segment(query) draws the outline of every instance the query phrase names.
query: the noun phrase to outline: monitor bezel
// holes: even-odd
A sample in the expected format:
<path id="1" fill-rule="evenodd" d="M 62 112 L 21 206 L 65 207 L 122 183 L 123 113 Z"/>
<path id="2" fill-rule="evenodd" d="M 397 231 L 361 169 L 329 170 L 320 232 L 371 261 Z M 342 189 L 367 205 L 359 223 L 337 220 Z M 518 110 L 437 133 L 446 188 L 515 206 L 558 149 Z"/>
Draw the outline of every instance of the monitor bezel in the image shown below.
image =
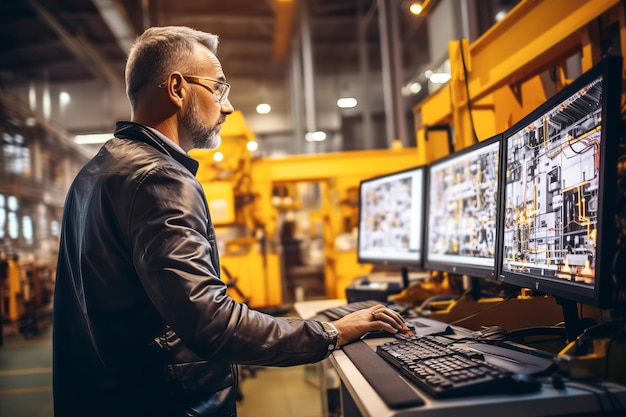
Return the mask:
<path id="1" fill-rule="evenodd" d="M 519 287 L 526 288 L 565 300 L 602 308 L 611 307 L 614 286 L 612 282 L 613 274 L 612 264 L 616 248 L 617 231 L 613 223 L 617 198 L 617 148 L 618 140 L 606 136 L 613 134 L 618 135 L 620 131 L 620 104 L 622 59 L 616 55 L 606 58 L 576 79 L 508 129 L 503 133 L 501 151 L 501 177 L 500 210 L 498 247 L 501 254 L 504 250 L 504 215 L 506 197 L 507 139 L 560 104 L 597 78 L 602 76 L 602 107 L 599 186 L 601 190 L 598 209 L 598 230 L 602 231 L 599 237 L 596 254 L 597 263 L 594 286 L 516 271 L 504 270 L 504 257 L 499 255 L 497 268 L 499 281 Z"/>
<path id="2" fill-rule="evenodd" d="M 386 178 L 404 174 L 414 171 L 421 171 L 421 189 L 425 190 L 426 165 L 418 165 L 405 169 L 388 173 L 365 179 L 360 181 L 358 194 L 359 200 L 358 206 L 359 212 L 357 227 L 358 231 L 357 246 L 356 250 L 358 262 L 362 264 L 408 267 L 420 270 L 423 266 L 424 242 L 424 222 L 423 218 L 424 212 L 424 203 L 425 199 L 423 193 L 420 201 L 422 217 L 420 220 L 420 236 L 418 237 L 420 244 L 417 259 L 394 259 L 388 258 L 386 259 L 363 256 L 361 252 L 361 241 L 362 237 L 361 228 L 361 224 L 363 212 L 362 207 L 362 193 L 364 185 L 382 180 Z"/>
<path id="3" fill-rule="evenodd" d="M 497 259 L 499 255 L 498 234 L 500 233 L 499 224 L 499 218 L 500 212 L 497 207 L 500 203 L 501 176 L 500 176 L 502 157 L 501 134 L 497 134 L 475 144 L 431 162 L 427 167 L 426 190 L 423 239 L 424 243 L 423 255 L 424 261 L 424 268 L 430 270 L 434 270 L 462 275 L 467 275 L 471 277 L 493 279 L 497 279 Z M 493 265 L 489 266 L 485 265 L 480 265 L 463 262 L 460 257 L 456 262 L 449 258 L 445 260 L 433 259 L 429 258 L 429 246 L 430 242 L 429 238 L 430 228 L 429 209 L 431 202 L 431 170 L 454 159 L 460 158 L 479 149 L 498 143 L 498 162 L 497 160 L 498 183 L 496 193 L 495 234 L 494 241 L 494 252 Z"/>

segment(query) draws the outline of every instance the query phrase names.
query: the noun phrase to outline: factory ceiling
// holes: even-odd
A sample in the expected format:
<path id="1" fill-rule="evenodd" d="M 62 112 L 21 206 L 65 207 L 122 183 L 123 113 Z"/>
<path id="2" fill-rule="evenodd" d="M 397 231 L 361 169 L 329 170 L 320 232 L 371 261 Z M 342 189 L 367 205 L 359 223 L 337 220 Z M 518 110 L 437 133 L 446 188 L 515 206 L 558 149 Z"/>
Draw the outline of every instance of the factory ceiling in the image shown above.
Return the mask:
<path id="1" fill-rule="evenodd" d="M 109 89 L 124 93 L 123 73 L 127 52 L 135 37 L 149 26 L 183 25 L 218 34 L 221 42 L 219 56 L 228 79 L 233 85 L 230 101 L 247 116 L 252 114 L 264 90 L 273 92 L 283 102 L 275 106 L 285 121 L 289 119 L 291 96 L 286 92 L 295 50 L 300 54 L 306 38 L 310 36 L 312 64 L 316 78 L 333 77 L 355 78 L 364 67 L 371 73 L 381 74 L 381 35 L 379 17 L 380 0 L 156 0 L 4 0 L 0 5 L 0 87 L 5 89 L 43 80 L 51 85 L 69 84 L 90 81 L 99 81 Z M 427 26 L 422 19 L 407 13 L 406 1 L 386 0 L 402 10 L 396 20 L 404 73 L 416 70 L 428 62 Z M 381 108 L 382 97 L 374 97 L 372 108 Z M 68 130 L 77 133 L 78 128 L 69 124 Z M 371 82 L 382 85 L 380 75 Z M 430 8 L 440 2 L 431 0 Z"/>

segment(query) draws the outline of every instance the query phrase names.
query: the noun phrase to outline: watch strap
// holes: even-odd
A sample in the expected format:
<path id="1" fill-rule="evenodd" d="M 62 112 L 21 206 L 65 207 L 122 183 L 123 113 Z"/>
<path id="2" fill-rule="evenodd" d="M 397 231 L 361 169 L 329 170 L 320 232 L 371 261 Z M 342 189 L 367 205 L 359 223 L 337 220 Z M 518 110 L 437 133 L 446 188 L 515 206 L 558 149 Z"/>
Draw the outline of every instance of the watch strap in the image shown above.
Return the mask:
<path id="1" fill-rule="evenodd" d="M 332 323 L 328 322 L 320 322 L 324 330 L 324 335 L 329 344 L 328 346 L 328 350 L 331 351 L 338 349 L 339 341 L 339 334 L 337 329 Z"/>

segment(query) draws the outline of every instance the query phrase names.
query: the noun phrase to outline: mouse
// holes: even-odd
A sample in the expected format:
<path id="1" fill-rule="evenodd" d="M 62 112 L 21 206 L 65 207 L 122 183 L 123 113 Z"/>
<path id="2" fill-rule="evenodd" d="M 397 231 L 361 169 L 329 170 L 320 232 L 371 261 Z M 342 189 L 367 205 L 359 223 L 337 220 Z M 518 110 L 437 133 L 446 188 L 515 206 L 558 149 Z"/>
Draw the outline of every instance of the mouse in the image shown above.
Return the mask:
<path id="1" fill-rule="evenodd" d="M 507 332 L 507 330 L 501 327 L 497 326 L 491 326 L 489 327 L 485 327 L 479 331 L 479 339 L 487 341 L 498 341 L 504 339 Z"/>
<path id="2" fill-rule="evenodd" d="M 398 335 L 403 336 L 410 336 L 415 334 L 415 325 L 409 322 L 404 322 L 409 329 L 408 334 L 396 333 L 392 333 L 385 330 L 377 330 L 368 332 L 361 336 L 361 340 L 370 339 L 390 337 L 394 337 Z"/>
<path id="3" fill-rule="evenodd" d="M 371 331 L 366 333 L 362 336 L 361 337 L 362 340 L 368 339 L 383 338 L 389 337 L 393 337 L 396 335 L 393 333 L 391 333 L 384 330 L 374 330 L 376 331 Z"/>
<path id="4" fill-rule="evenodd" d="M 510 386 L 509 393 L 531 393 L 539 391 L 541 389 L 542 385 L 540 381 L 529 375 L 518 373 L 512 375 L 510 379 Z"/>

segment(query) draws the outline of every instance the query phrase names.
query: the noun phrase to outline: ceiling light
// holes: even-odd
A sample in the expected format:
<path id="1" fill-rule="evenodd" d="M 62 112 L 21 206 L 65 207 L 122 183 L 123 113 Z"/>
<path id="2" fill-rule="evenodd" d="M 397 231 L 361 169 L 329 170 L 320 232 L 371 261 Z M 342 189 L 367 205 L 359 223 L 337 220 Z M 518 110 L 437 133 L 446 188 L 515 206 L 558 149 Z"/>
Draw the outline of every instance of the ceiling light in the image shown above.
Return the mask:
<path id="1" fill-rule="evenodd" d="M 247 150 L 251 152 L 253 152 L 257 150 L 258 148 L 258 143 L 255 141 L 248 141 L 246 145 Z"/>
<path id="2" fill-rule="evenodd" d="M 215 152 L 213 156 L 214 161 L 219 162 L 223 160 L 224 159 L 224 155 L 223 153 L 218 151 L 219 152 Z"/>
<path id="3" fill-rule="evenodd" d="M 414 15 L 418 15 L 423 11 L 423 7 L 421 2 L 413 2 L 409 7 L 409 11 Z"/>
<path id="4" fill-rule="evenodd" d="M 446 73 L 432 73 L 430 77 L 429 76 L 429 81 L 436 84 L 441 84 L 445 83 L 450 80 L 451 76 L 450 74 Z"/>
<path id="5" fill-rule="evenodd" d="M 421 91 L 422 87 L 420 83 L 416 82 L 413 82 L 409 84 L 408 89 L 411 94 L 417 94 Z"/>
<path id="6" fill-rule="evenodd" d="M 61 91 L 59 94 L 59 102 L 61 106 L 65 106 L 70 103 L 71 99 L 71 97 L 69 93 L 65 91 Z"/>
<path id="7" fill-rule="evenodd" d="M 418 94 L 422 89 L 422 86 L 419 82 L 415 81 L 411 81 L 401 87 L 401 94 L 405 97 L 407 97 Z"/>
<path id="8" fill-rule="evenodd" d="M 337 106 L 340 108 L 353 108 L 357 106 L 357 99 L 352 97 L 342 97 L 337 100 Z"/>
<path id="9" fill-rule="evenodd" d="M 326 133 L 322 131 L 317 131 L 313 132 L 310 132 L 306 133 L 305 138 L 308 142 L 320 142 L 325 140 L 326 138 Z"/>
<path id="10" fill-rule="evenodd" d="M 105 142 L 113 137 L 113 133 L 98 133 L 94 134 L 90 134 L 76 135 L 73 141 L 78 144 L 100 144 Z"/>
<path id="11" fill-rule="evenodd" d="M 271 112 L 271 107 L 269 104 L 265 103 L 261 103 L 256 106 L 256 110 L 258 114 L 267 114 Z"/>

